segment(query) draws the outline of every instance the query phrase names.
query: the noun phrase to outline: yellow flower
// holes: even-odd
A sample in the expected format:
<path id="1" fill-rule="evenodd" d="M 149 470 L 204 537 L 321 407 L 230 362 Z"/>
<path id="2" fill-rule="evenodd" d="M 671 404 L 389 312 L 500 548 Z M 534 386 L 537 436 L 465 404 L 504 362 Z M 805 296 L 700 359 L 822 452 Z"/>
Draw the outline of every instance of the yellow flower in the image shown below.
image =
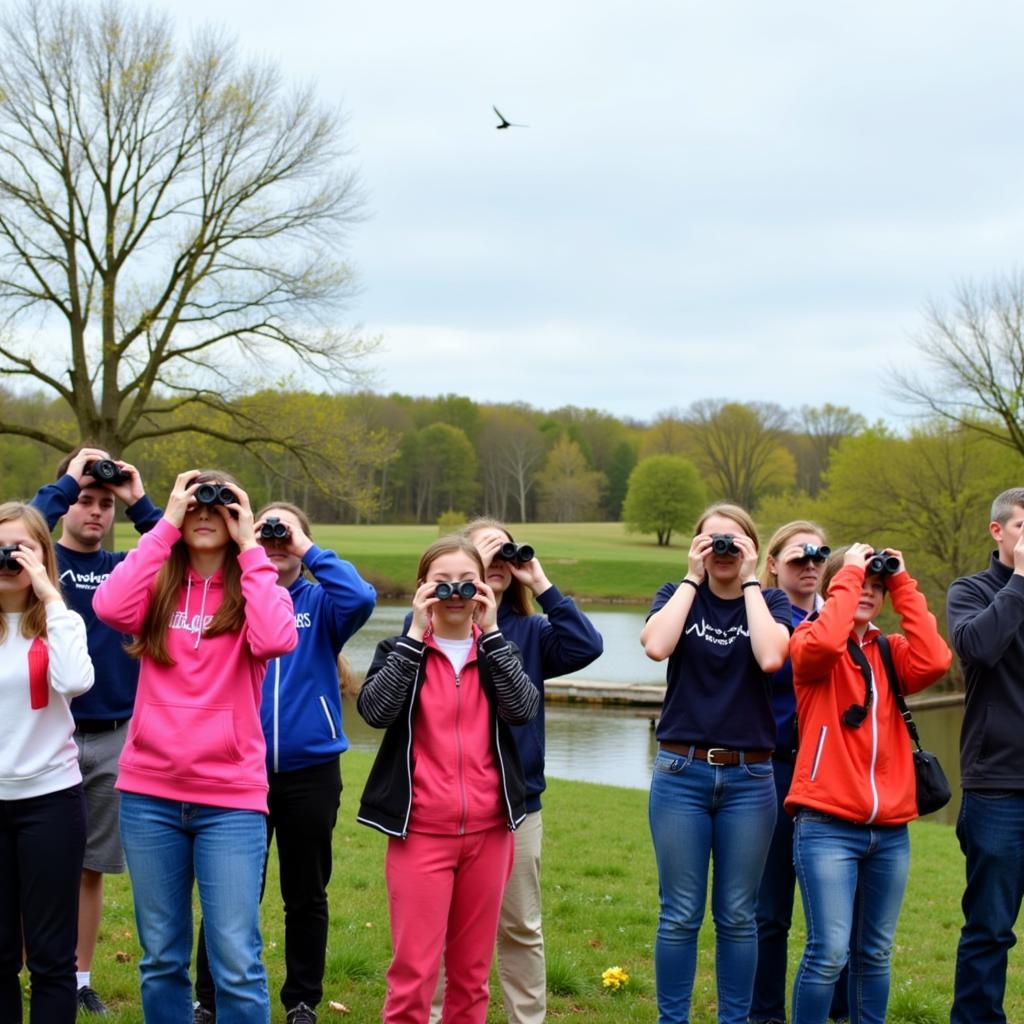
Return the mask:
<path id="1" fill-rule="evenodd" d="M 629 974 L 619 966 L 613 966 L 602 972 L 602 982 L 604 987 L 617 990 L 626 985 L 629 980 Z"/>

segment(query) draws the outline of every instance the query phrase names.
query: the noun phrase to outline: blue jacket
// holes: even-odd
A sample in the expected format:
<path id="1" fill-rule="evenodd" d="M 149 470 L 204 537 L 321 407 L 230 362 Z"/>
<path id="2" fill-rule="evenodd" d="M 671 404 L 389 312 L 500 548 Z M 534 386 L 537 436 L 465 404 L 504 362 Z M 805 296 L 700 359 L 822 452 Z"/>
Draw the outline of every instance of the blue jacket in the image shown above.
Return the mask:
<path id="1" fill-rule="evenodd" d="M 331 761 L 350 746 L 343 730 L 337 658 L 347 640 L 367 621 L 375 605 L 375 589 L 360 577 L 353 566 L 333 552 L 313 545 L 303 558 L 304 565 L 316 576 L 316 584 L 301 575 L 288 589 L 292 599 L 299 642 L 293 651 L 270 662 L 263 686 L 261 715 L 267 750 L 268 773 L 287 772 Z"/>
<path id="2" fill-rule="evenodd" d="M 71 711 L 76 720 L 110 721 L 127 719 L 132 715 L 140 665 L 124 651 L 125 637 L 98 620 L 92 609 L 93 593 L 128 552 L 99 551 L 83 554 L 67 548 L 58 542 L 55 546 L 58 572 L 66 605 L 81 615 L 86 624 L 88 649 L 95 671 L 95 683 L 92 689 L 71 702 Z M 31 502 L 43 514 L 51 531 L 59 520 L 77 500 L 80 488 L 78 482 L 69 474 L 54 483 L 42 487 Z M 163 512 L 145 495 L 125 510 L 139 534 L 149 531 L 161 518 Z"/>
<path id="3" fill-rule="evenodd" d="M 526 811 L 532 812 L 541 810 L 540 794 L 546 789 L 545 767 L 544 681 L 585 668 L 603 654 L 603 639 L 590 621 L 578 608 L 570 597 L 563 594 L 553 585 L 536 599 L 544 614 L 520 615 L 504 602 L 498 606 L 497 624 L 501 633 L 519 649 L 525 671 L 540 693 L 542 698 L 539 713 L 527 723 L 510 727 L 523 769 L 526 789 Z M 406 616 L 404 631 L 408 630 L 412 614 Z"/>

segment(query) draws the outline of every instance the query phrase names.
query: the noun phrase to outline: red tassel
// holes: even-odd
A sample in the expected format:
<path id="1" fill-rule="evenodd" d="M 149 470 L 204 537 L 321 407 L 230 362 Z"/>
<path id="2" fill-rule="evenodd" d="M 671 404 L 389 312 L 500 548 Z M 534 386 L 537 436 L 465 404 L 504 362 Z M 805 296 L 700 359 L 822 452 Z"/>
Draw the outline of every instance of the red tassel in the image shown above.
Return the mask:
<path id="1" fill-rule="evenodd" d="M 45 641 L 41 637 L 36 637 L 31 644 L 28 654 L 29 677 L 30 685 L 30 706 L 34 711 L 48 707 L 50 690 L 48 674 L 49 666 L 49 652 Z"/>

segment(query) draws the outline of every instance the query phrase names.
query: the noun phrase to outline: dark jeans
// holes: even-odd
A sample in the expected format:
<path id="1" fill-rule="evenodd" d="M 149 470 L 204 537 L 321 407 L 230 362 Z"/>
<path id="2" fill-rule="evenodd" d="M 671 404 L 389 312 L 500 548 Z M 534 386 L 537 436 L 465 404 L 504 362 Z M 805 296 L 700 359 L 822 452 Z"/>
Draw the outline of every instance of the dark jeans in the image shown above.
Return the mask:
<path id="1" fill-rule="evenodd" d="M 967 790 L 963 795 L 957 826 L 957 835 L 966 858 L 966 886 L 962 900 L 964 922 L 958 946 L 953 1001 L 950 1017 L 952 1024 L 1006 1024 L 1003 1006 L 1009 949 L 1016 943 L 1013 928 L 1024 894 L 1024 792 L 1003 792 Z"/>
<path id="2" fill-rule="evenodd" d="M 336 823 L 342 787 L 339 759 L 324 764 L 269 776 L 267 831 L 268 848 L 276 833 L 281 891 L 285 915 L 285 953 L 286 975 L 280 994 L 282 1004 L 289 1009 L 302 1002 L 314 1008 L 321 1002 L 328 928 L 328 907 L 326 891 L 332 870 L 332 834 Z M 209 969 L 204 933 L 201 924 L 196 959 L 196 997 L 203 1007 L 213 1011 L 215 1004 L 214 985 Z"/>
<path id="3" fill-rule="evenodd" d="M 22 995 L 18 977 L 24 948 L 31 981 L 30 1021 L 34 1024 L 73 1024 L 77 1015 L 76 955 L 78 896 L 85 845 L 85 807 L 81 784 L 29 799 L 0 801 L 0 1020 L 5 1024 L 19 1024 L 22 1020 Z"/>
<path id="4" fill-rule="evenodd" d="M 786 1021 L 788 935 L 791 927 L 796 881 L 793 859 L 793 819 L 782 807 L 792 781 L 794 766 L 792 762 L 776 758 L 774 762 L 775 784 L 778 803 L 778 815 L 758 895 L 757 910 L 758 958 L 750 1016 L 751 1022 Z M 848 965 L 844 967 L 835 988 L 829 1016 L 834 1021 L 848 1020 Z"/>

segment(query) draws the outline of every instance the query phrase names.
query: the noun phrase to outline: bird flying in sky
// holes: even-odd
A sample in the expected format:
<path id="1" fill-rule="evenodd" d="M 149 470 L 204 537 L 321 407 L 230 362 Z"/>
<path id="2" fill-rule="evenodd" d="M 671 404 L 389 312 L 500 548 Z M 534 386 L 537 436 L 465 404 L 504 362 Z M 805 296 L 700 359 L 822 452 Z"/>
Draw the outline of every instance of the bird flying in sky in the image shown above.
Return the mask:
<path id="1" fill-rule="evenodd" d="M 492 108 L 502 123 L 495 126 L 498 130 L 503 130 L 512 127 L 528 127 L 528 125 L 517 123 L 509 122 L 501 113 L 496 106 L 492 105 Z"/>

